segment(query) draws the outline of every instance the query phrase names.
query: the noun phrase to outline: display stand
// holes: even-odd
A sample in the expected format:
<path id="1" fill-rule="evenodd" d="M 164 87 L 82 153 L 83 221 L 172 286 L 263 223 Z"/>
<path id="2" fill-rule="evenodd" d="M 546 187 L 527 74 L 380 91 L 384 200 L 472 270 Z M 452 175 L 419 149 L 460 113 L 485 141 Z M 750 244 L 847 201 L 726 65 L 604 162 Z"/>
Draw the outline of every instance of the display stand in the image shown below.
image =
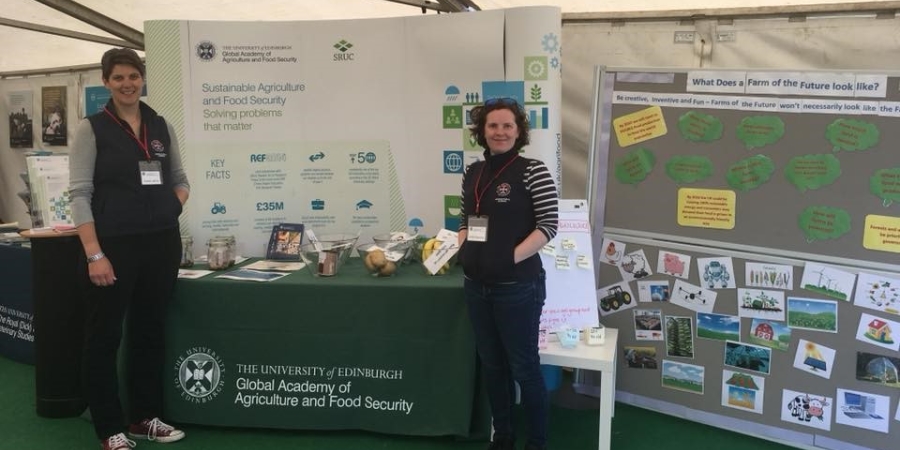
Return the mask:
<path id="1" fill-rule="evenodd" d="M 77 417 L 86 409 L 86 402 L 82 396 L 80 368 L 84 327 L 84 304 L 79 285 L 79 264 L 83 262 L 83 254 L 77 232 L 73 231 L 62 232 L 26 230 L 20 234 L 31 240 L 32 250 L 35 366 L 36 411 L 39 416 L 51 418 Z"/>

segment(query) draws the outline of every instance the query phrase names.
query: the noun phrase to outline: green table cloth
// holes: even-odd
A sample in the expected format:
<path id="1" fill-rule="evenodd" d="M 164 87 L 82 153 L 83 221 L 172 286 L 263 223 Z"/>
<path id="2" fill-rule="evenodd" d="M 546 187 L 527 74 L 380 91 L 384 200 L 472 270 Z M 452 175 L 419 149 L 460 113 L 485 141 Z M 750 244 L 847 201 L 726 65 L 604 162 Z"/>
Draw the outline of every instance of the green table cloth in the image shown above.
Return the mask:
<path id="1" fill-rule="evenodd" d="M 375 278 L 367 274 L 359 258 L 352 258 L 335 277 L 312 277 L 306 268 L 272 282 L 239 281 L 216 278 L 216 273 L 197 280 L 179 280 L 167 320 L 167 358 L 169 379 L 165 388 L 166 417 L 177 422 L 213 425 L 298 429 L 356 429 L 396 434 L 470 436 L 485 432 L 489 425 L 480 396 L 474 343 L 463 296 L 461 271 L 457 268 L 443 276 L 428 276 L 420 265 L 402 266 L 393 278 Z"/>

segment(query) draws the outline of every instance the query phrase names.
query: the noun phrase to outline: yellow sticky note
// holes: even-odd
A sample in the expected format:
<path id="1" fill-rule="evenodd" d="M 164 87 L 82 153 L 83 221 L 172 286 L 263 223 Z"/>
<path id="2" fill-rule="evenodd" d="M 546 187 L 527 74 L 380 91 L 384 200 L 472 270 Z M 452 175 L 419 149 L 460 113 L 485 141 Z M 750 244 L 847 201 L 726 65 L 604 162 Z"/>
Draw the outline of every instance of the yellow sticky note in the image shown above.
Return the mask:
<path id="1" fill-rule="evenodd" d="M 900 217 L 896 217 L 876 215 L 867 215 L 865 221 L 863 237 L 863 245 L 866 249 L 900 253 Z"/>
<path id="2" fill-rule="evenodd" d="M 682 188 L 678 190 L 677 221 L 679 225 L 684 226 L 720 229 L 733 229 L 735 225 L 736 196 L 734 191 L 728 190 Z"/>
<path id="3" fill-rule="evenodd" d="M 619 117 L 613 120 L 613 126 L 620 147 L 625 147 L 667 134 L 667 129 L 661 108 L 658 106 L 653 106 L 642 110 Z"/>

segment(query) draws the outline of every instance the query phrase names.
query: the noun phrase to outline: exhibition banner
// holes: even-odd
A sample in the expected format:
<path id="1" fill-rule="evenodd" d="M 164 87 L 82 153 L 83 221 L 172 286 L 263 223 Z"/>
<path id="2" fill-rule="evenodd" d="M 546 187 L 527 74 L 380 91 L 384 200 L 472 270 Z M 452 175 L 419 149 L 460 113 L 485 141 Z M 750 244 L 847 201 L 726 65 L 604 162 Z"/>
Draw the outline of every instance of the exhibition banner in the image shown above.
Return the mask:
<path id="1" fill-rule="evenodd" d="M 340 232 L 358 234 L 364 243 L 373 235 L 395 231 L 434 235 L 442 228 L 457 229 L 461 175 L 465 166 L 483 157 L 468 135 L 468 112 L 486 99 L 511 96 L 524 105 L 532 125 L 531 142 L 523 155 L 542 159 L 559 180 L 560 130 L 560 10 L 554 7 L 534 7 L 449 15 L 358 20 L 281 22 L 149 21 L 146 26 L 148 72 L 155 82 L 148 102 L 175 127 L 192 190 L 181 227 L 194 237 L 195 252 L 203 252 L 203 242 L 215 235 L 236 235 L 239 254 L 262 257 L 272 225 L 282 222 L 301 223 L 318 234 Z"/>

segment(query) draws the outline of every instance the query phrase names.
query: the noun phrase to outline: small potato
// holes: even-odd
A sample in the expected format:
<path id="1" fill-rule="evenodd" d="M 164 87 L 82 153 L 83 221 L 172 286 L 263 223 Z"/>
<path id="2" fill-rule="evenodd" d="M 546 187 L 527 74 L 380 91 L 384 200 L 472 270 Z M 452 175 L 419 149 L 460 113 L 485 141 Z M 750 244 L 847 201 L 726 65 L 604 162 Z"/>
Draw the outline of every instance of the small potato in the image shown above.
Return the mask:
<path id="1" fill-rule="evenodd" d="M 386 277 L 390 276 L 396 271 L 397 267 L 395 263 L 391 261 L 386 260 L 385 264 L 379 269 L 379 276 Z"/>
<path id="2" fill-rule="evenodd" d="M 367 254 L 367 259 L 369 259 L 372 266 L 373 266 L 373 270 L 382 268 L 388 261 L 385 256 L 384 252 L 380 250 L 376 249 L 371 251 Z"/>
<path id="3" fill-rule="evenodd" d="M 367 269 L 369 272 L 373 272 L 377 270 L 378 268 L 373 264 L 372 259 L 372 252 L 369 252 L 364 259 L 364 264 Z"/>

